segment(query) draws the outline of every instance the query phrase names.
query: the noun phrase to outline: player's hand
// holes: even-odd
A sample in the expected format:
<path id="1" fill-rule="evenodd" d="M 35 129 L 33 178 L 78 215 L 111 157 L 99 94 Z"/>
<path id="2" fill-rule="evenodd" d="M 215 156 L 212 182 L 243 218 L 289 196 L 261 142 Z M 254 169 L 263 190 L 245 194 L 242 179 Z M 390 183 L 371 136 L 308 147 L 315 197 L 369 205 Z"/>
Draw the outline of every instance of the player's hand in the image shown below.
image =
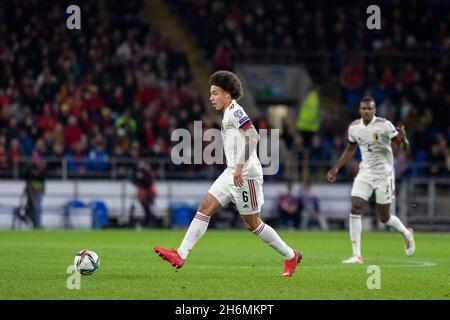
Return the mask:
<path id="1" fill-rule="evenodd" d="M 338 170 L 334 168 L 330 170 L 329 170 L 327 174 L 327 180 L 331 183 L 332 183 L 336 180 L 336 176 L 338 172 Z"/>
<path id="2" fill-rule="evenodd" d="M 396 128 L 398 132 L 398 136 L 400 140 L 401 141 L 403 142 L 404 141 L 406 137 L 406 133 L 404 125 L 400 125 L 397 127 Z"/>
<path id="3" fill-rule="evenodd" d="M 234 182 L 234 185 L 237 187 L 243 187 L 244 183 L 242 176 L 243 174 L 243 165 L 239 164 L 238 164 L 235 169 L 233 178 Z"/>

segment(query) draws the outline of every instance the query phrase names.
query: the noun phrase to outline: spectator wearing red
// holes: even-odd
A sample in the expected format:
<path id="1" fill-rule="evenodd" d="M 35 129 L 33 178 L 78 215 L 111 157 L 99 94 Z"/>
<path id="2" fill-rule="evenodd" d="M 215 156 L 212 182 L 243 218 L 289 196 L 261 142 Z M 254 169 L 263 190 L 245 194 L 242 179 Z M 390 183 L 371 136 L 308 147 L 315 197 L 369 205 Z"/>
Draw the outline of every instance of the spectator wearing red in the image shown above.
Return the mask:
<path id="1" fill-rule="evenodd" d="M 340 78 L 341 84 L 344 87 L 351 90 L 360 88 L 363 82 L 363 68 L 361 59 L 356 56 L 352 56 L 349 61 L 344 67 L 341 72 Z"/>
<path id="2" fill-rule="evenodd" d="M 81 113 L 79 120 L 80 127 L 85 134 L 92 134 L 93 127 L 91 119 L 87 110 L 83 110 Z"/>
<path id="3" fill-rule="evenodd" d="M 81 138 L 83 134 L 82 130 L 78 124 L 78 120 L 75 116 L 71 115 L 68 119 L 68 123 L 64 128 L 65 145 L 70 148 L 72 148 L 76 142 L 78 142 Z"/>
<path id="4" fill-rule="evenodd" d="M 0 88 L 0 110 L 4 108 L 5 107 L 9 107 L 11 102 L 11 100 L 9 96 L 5 93 L 5 91 Z"/>
<path id="5" fill-rule="evenodd" d="M 73 96 L 69 105 L 69 114 L 74 116 L 78 118 L 80 117 L 83 110 L 83 100 L 82 89 L 80 85 L 75 88 L 75 92 Z"/>
<path id="6" fill-rule="evenodd" d="M 91 112 L 100 112 L 101 108 L 104 106 L 104 102 L 102 97 L 99 95 L 98 88 L 96 85 L 90 85 L 83 95 L 83 99 L 82 106 L 83 110 L 88 110 Z"/>
<path id="7" fill-rule="evenodd" d="M 6 150 L 6 138 L 2 135 L 0 135 L 0 170 L 4 170 L 8 169 L 8 156 Z"/>
<path id="8" fill-rule="evenodd" d="M 19 166 L 21 153 L 19 140 L 17 138 L 13 138 L 10 142 L 10 146 L 8 154 L 8 158 L 10 163 L 10 166 L 14 168 L 18 168 Z"/>
<path id="9" fill-rule="evenodd" d="M 383 71 L 381 79 L 384 84 L 388 87 L 394 87 L 396 79 L 396 78 L 393 72 L 392 73 L 392 68 L 387 64 L 383 66 Z"/>
<path id="10" fill-rule="evenodd" d="M 231 43 L 227 40 L 223 40 L 218 46 L 214 55 L 214 65 L 217 71 L 218 70 L 226 70 L 230 69 L 232 64 L 231 57 Z"/>
<path id="11" fill-rule="evenodd" d="M 407 64 L 401 75 L 401 80 L 403 84 L 403 85 L 407 86 L 412 84 L 418 81 L 419 79 L 419 75 L 417 72 L 414 68 L 412 64 Z"/>
<path id="12" fill-rule="evenodd" d="M 147 120 L 147 121 L 144 122 L 144 132 L 145 142 L 146 147 L 150 149 L 154 147 L 153 146 L 155 142 L 155 138 L 154 131 L 153 127 L 152 122 Z"/>
<path id="13" fill-rule="evenodd" d="M 43 114 L 37 116 L 36 123 L 39 129 L 41 129 L 44 133 L 53 131 L 58 121 L 56 116 L 52 113 L 51 105 L 49 103 L 45 103 L 43 109 Z"/>
<path id="14" fill-rule="evenodd" d="M 282 194 L 278 198 L 278 203 L 279 219 L 280 227 L 288 227 L 289 222 L 292 222 L 294 227 L 298 229 L 300 226 L 300 214 L 299 201 L 297 197 L 293 193 L 292 188 L 292 184 L 288 182 L 287 187 L 287 192 Z"/>

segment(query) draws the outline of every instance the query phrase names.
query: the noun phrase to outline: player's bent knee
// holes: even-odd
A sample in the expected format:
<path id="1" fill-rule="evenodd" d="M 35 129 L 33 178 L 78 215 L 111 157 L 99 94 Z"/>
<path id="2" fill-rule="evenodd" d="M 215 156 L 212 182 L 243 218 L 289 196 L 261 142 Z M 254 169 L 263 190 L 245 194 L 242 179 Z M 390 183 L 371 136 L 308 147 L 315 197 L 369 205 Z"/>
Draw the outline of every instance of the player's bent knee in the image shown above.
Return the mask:
<path id="1" fill-rule="evenodd" d="M 361 198 L 357 197 L 352 197 L 352 211 L 351 209 L 352 214 L 358 215 L 362 215 L 363 213 L 364 208 L 365 204 L 366 201 Z"/>

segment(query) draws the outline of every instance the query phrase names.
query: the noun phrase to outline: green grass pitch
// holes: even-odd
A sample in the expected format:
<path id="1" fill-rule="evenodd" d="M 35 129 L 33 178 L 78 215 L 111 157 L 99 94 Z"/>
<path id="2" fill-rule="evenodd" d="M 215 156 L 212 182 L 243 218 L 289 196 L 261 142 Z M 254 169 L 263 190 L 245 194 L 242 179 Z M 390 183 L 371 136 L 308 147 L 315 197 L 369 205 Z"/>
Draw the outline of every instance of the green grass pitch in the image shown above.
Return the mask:
<path id="1" fill-rule="evenodd" d="M 282 238 L 292 247 L 303 251 L 304 259 L 293 278 L 281 278 L 283 265 L 281 256 L 249 232 L 244 230 L 229 231 L 209 230 L 197 244 L 183 268 L 177 271 L 153 252 L 152 246 L 177 247 L 184 235 L 184 230 L 153 230 L 138 232 L 130 230 L 103 230 L 99 231 L 0 231 L 0 299 L 228 299 L 232 300 L 253 299 L 450 299 L 450 235 L 441 233 L 416 233 L 416 254 L 412 257 L 404 256 L 402 236 L 392 232 L 370 232 L 362 234 L 362 246 L 365 265 L 342 265 L 340 261 L 350 255 L 350 244 L 347 232 L 311 232 L 279 231 Z M 80 249 L 91 249 L 99 254 L 101 263 L 99 269 L 94 275 L 81 277 L 81 289 L 70 290 L 65 286 L 69 276 L 66 272 L 67 267 L 72 264 L 74 256 Z M 369 265 L 377 265 L 380 269 L 381 289 L 367 289 L 367 281 L 370 275 L 367 271 Z"/>

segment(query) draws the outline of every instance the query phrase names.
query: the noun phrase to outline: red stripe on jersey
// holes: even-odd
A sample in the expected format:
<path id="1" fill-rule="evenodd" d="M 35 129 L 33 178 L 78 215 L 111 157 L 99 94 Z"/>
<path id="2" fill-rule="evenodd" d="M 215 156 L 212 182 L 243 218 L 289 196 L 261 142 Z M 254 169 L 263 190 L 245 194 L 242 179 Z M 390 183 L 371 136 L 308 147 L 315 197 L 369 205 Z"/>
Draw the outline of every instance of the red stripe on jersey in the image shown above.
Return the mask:
<path id="1" fill-rule="evenodd" d="M 248 129 L 251 125 L 253 125 L 252 121 L 250 120 L 248 120 L 248 121 L 242 124 L 242 125 L 238 128 L 244 130 Z"/>

